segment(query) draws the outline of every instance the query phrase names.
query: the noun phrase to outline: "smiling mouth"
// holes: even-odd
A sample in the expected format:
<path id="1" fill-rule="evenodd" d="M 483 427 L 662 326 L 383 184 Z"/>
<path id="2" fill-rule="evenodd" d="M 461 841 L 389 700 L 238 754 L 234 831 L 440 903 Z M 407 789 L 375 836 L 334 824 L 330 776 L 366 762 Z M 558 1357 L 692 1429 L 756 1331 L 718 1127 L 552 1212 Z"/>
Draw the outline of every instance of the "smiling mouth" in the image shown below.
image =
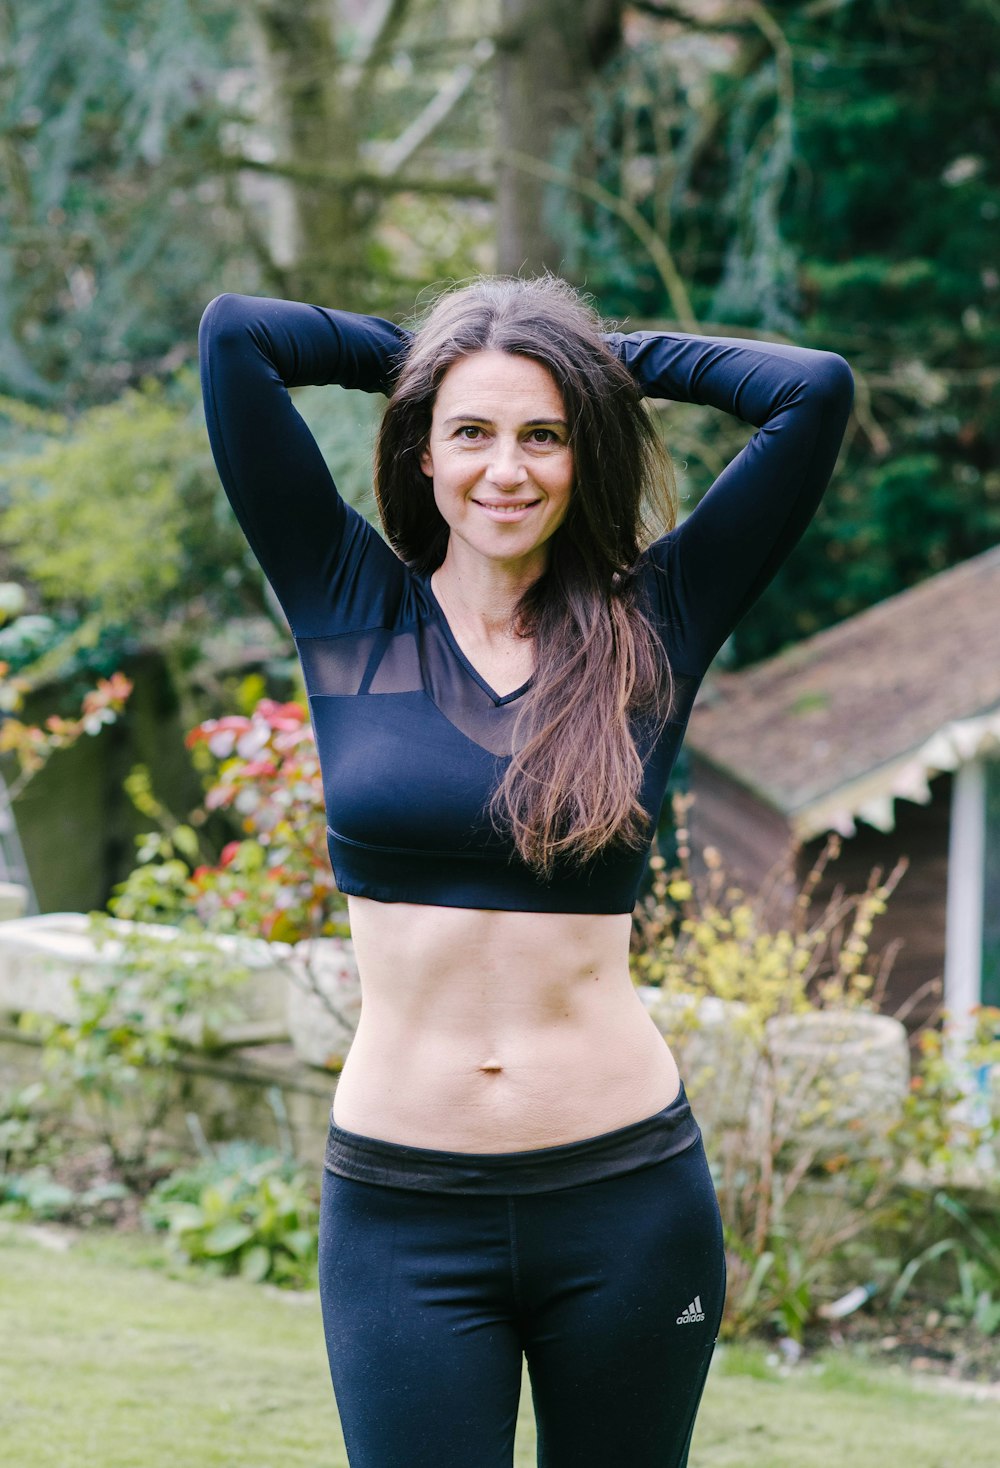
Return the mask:
<path id="1" fill-rule="evenodd" d="M 541 501 L 537 500 L 513 503 L 509 502 L 492 502 L 477 500 L 473 501 L 482 508 L 493 513 L 513 517 L 528 510 Z"/>

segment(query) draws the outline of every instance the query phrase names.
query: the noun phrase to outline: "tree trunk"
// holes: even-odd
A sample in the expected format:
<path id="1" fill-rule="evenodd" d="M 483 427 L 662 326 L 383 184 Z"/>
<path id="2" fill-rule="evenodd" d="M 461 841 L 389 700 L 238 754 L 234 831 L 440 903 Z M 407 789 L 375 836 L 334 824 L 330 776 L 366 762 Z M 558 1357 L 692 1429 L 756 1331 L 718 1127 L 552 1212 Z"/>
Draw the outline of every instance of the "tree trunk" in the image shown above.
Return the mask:
<path id="1" fill-rule="evenodd" d="M 502 0 L 497 62 L 499 105 L 498 131 L 500 152 L 497 201 L 497 267 L 503 272 L 551 270 L 559 272 L 562 248 L 549 227 L 544 200 L 552 185 L 515 164 L 510 155 L 522 154 L 549 163 L 560 130 L 578 123 L 586 112 L 588 88 L 600 69 L 621 44 L 624 0 Z"/>
<path id="2" fill-rule="evenodd" d="M 324 165 L 351 173 L 358 163 L 358 141 L 352 113 L 352 93 L 343 85 L 342 67 L 334 36 L 335 8 L 330 0 L 266 0 L 257 13 L 276 128 L 284 156 L 300 164 Z M 356 306 L 363 276 L 364 228 L 358 191 L 352 184 L 321 183 L 291 176 L 276 186 L 281 192 L 272 215 L 272 250 L 287 296 L 345 307 Z"/>

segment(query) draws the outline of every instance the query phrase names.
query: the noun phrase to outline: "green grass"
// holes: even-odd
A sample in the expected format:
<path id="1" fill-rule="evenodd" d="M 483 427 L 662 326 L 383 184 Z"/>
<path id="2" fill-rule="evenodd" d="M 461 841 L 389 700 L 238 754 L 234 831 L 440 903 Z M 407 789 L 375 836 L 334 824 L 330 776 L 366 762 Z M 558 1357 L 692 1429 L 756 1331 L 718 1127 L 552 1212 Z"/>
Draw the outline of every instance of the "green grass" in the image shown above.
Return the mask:
<path id="1" fill-rule="evenodd" d="M 23 1228 L 0 1231 L 0 1440 L 3 1462 L 14 1468 L 233 1468 L 347 1468 L 327 1370 L 317 1298 L 155 1268 L 159 1248 L 149 1240 L 83 1237 L 65 1254 L 42 1247 Z M 894 1370 L 839 1355 L 804 1364 L 786 1378 L 772 1372 L 757 1349 L 720 1351 L 707 1386 L 695 1438 L 691 1468 L 912 1468 L 996 1468 L 1000 1403 L 981 1403 L 934 1392 Z M 535 1463 L 529 1387 L 525 1377 L 518 1433 L 517 1468 Z"/>

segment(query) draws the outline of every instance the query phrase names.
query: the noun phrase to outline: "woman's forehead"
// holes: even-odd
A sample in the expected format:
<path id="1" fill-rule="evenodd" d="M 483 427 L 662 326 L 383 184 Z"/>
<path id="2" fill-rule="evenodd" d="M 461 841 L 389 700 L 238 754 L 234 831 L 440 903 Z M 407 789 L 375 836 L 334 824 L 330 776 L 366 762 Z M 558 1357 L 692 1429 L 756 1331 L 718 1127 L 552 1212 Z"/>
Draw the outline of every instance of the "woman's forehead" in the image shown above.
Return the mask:
<path id="1" fill-rule="evenodd" d="M 522 409 L 534 417 L 561 418 L 565 417 L 565 406 L 562 394 L 551 372 L 536 360 L 520 355 L 493 350 L 485 350 L 459 358 L 446 372 L 439 385 L 434 407 L 435 417 L 465 416 L 491 417 L 490 407 L 508 413 Z"/>

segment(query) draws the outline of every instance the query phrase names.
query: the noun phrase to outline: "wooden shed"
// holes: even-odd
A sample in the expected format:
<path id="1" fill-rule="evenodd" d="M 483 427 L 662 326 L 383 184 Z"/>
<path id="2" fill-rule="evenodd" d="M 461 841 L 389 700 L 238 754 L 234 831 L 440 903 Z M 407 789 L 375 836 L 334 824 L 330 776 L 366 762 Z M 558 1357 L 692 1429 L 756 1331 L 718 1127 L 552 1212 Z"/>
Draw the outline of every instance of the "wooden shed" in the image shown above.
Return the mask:
<path id="1" fill-rule="evenodd" d="M 782 857 L 792 855 L 799 878 L 809 869 L 831 830 L 846 839 L 816 895 L 822 901 L 837 882 L 862 891 L 873 866 L 888 872 L 902 854 L 910 864 L 871 937 L 874 951 L 893 938 L 902 939 L 884 1007 L 891 1012 L 922 990 L 909 1022 L 922 1020 L 942 1005 L 960 1028 L 976 1004 L 1000 1004 L 1000 545 L 738 673 L 710 673 L 699 693 L 688 733 L 692 843 L 696 853 L 710 844 L 718 848 L 728 869 L 749 892 Z"/>

